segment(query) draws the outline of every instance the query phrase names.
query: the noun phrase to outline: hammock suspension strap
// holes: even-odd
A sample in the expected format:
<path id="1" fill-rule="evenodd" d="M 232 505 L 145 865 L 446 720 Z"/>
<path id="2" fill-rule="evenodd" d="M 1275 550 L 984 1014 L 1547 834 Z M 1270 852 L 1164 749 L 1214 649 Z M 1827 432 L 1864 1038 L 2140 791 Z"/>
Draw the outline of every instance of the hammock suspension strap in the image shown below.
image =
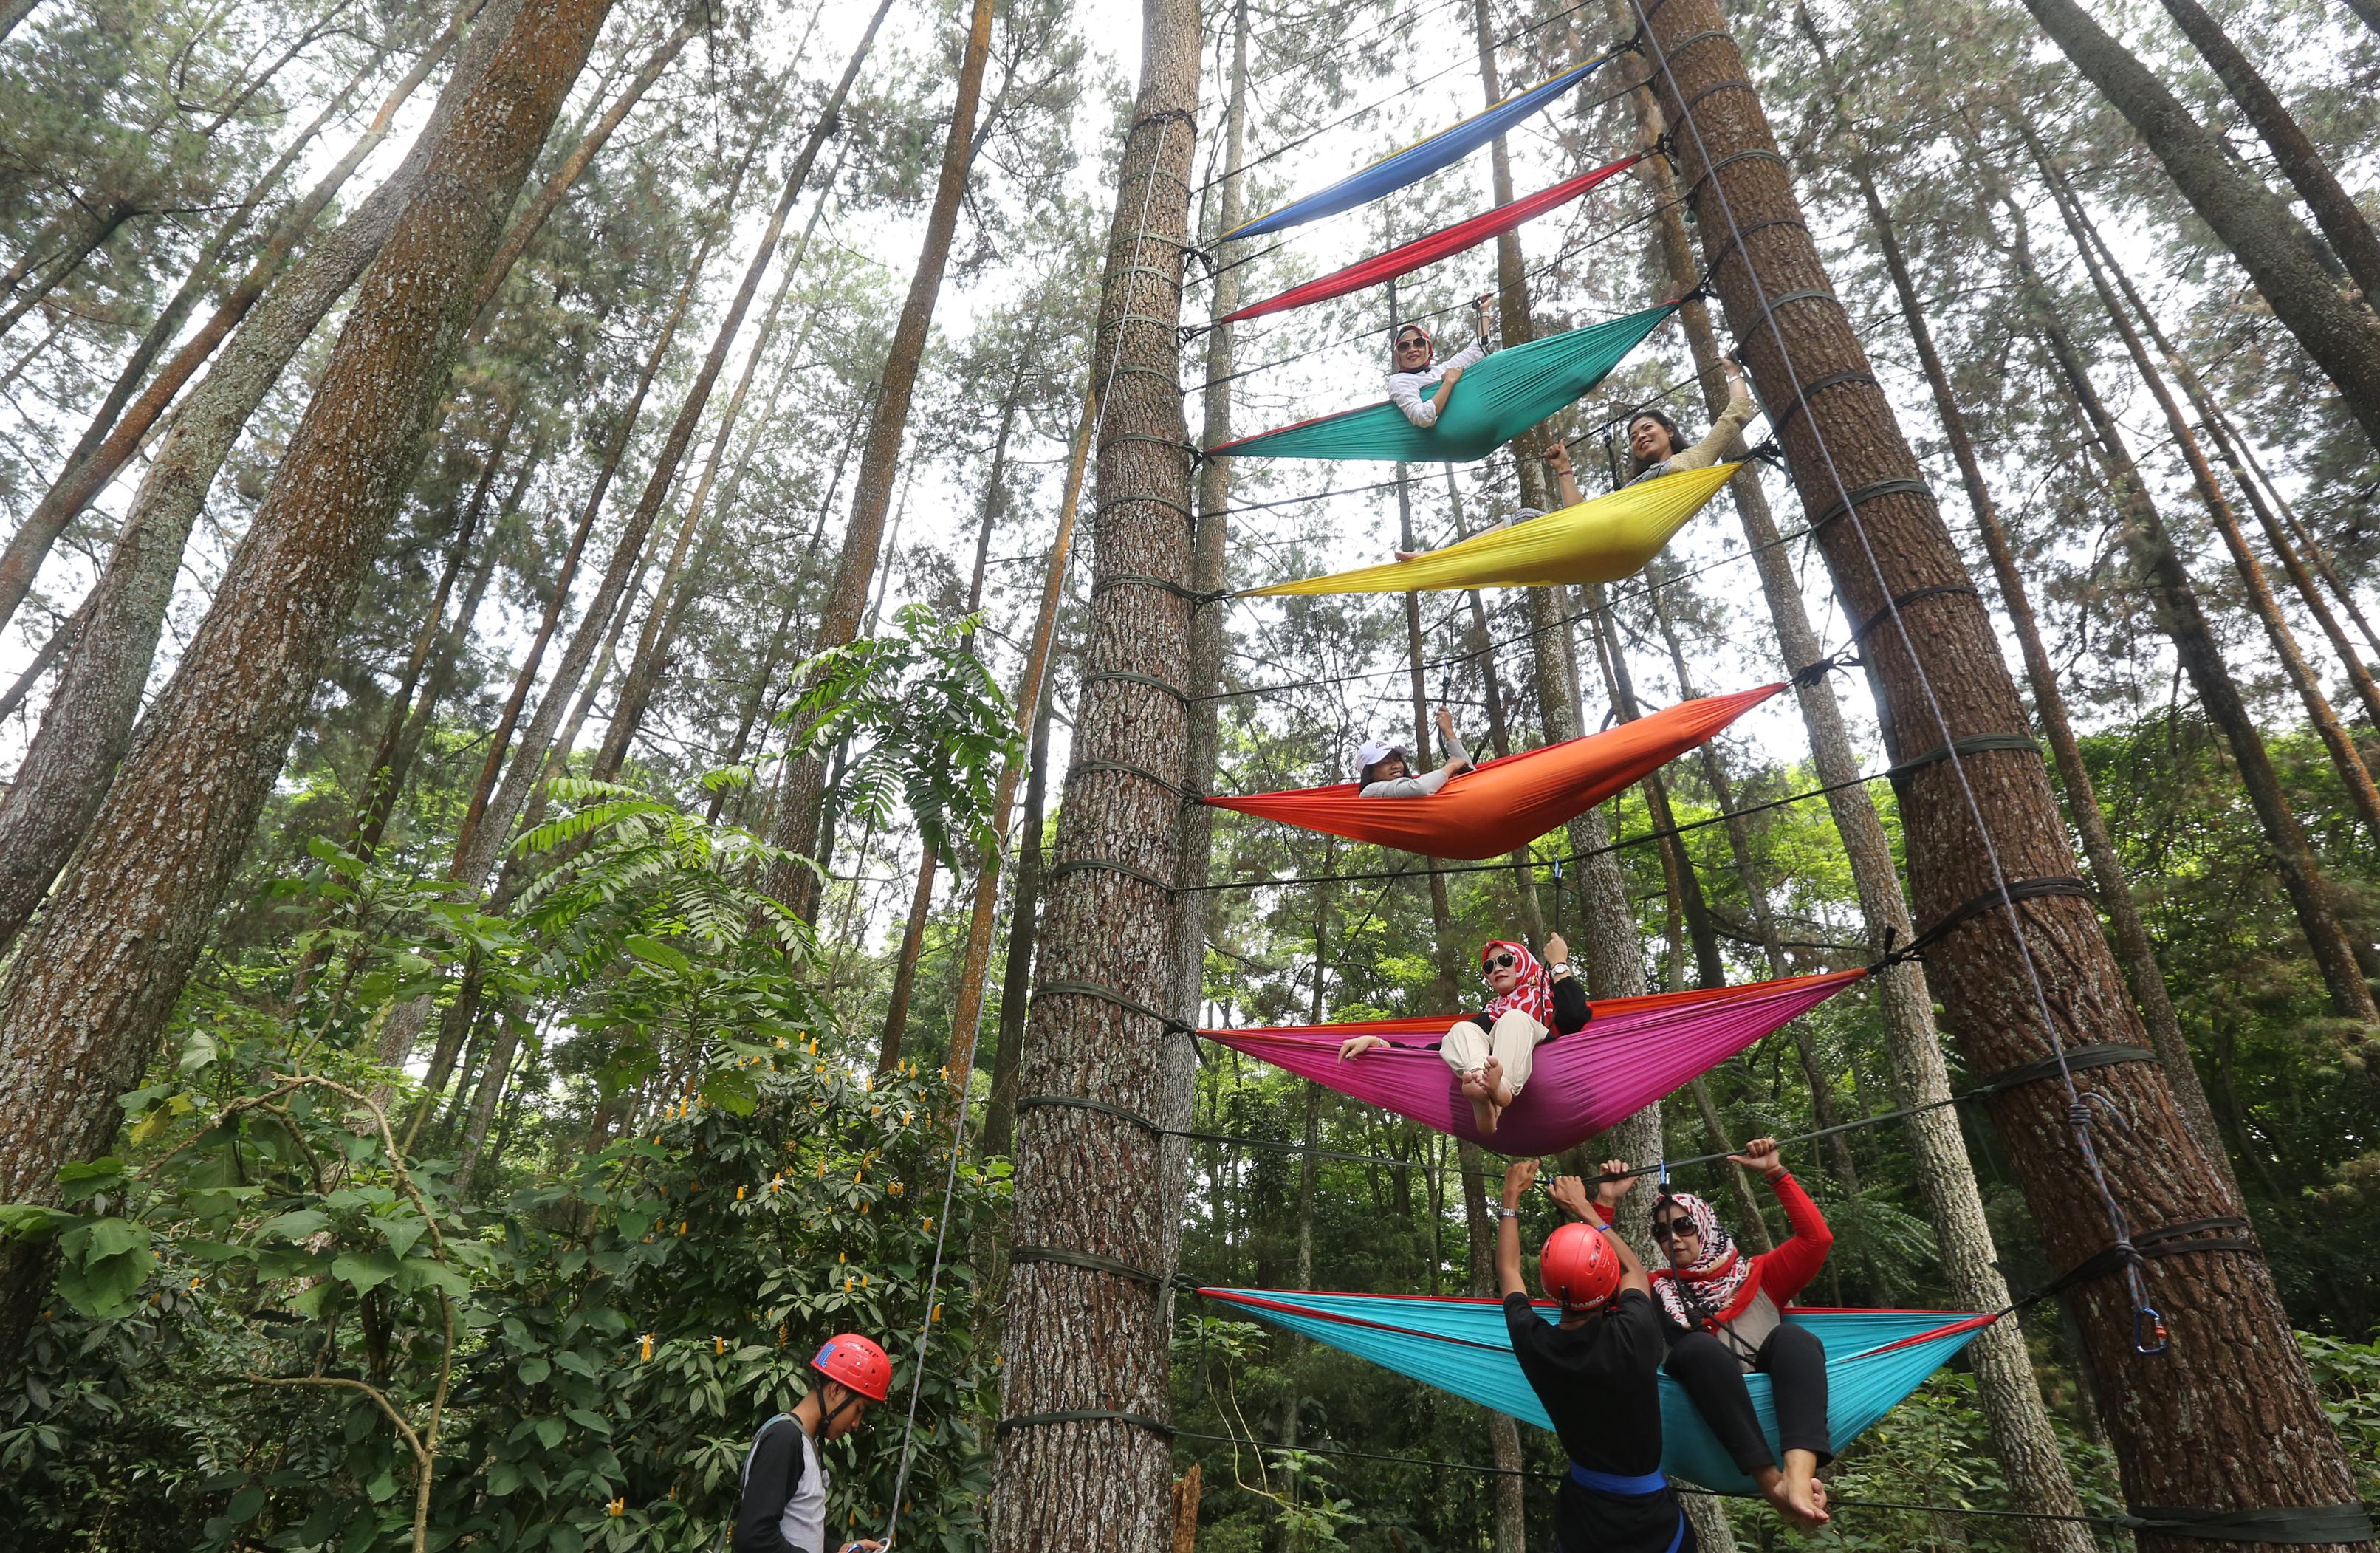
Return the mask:
<path id="1" fill-rule="evenodd" d="M 1171 697 L 1187 708 L 1193 698 L 1182 687 L 1156 677 L 1125 671 L 1101 670 L 1083 674 L 1080 681 L 1085 685 L 1105 681 L 1128 683 L 1157 690 Z"/>
<path id="2" fill-rule="evenodd" d="M 1108 1002 L 1149 1019 L 1168 1028 L 1196 1035 L 1195 1028 L 1181 1021 L 1173 1019 L 1109 989 L 1094 983 L 1075 980 L 1060 980 L 1043 984 L 1033 990 L 1031 997 L 1036 1000 L 1049 994 L 1080 996 Z"/>
<path id="3" fill-rule="evenodd" d="M 1740 249 L 1743 239 L 1752 233 L 1774 226 L 1788 225 L 1807 229 L 1805 221 L 1796 216 L 1777 216 L 1749 224 L 1719 243 L 1706 267 L 1706 273 L 1714 273 L 1719 265 Z"/>
<path id="4" fill-rule="evenodd" d="M 1859 504 L 1878 497 L 1892 494 L 1912 494 L 1925 496 L 1930 501 L 1937 500 L 1929 485 L 1922 479 L 1895 478 L 1855 489 L 1849 493 L 1848 498 L 1829 504 L 1808 527 L 1808 532 L 1816 533 L 1837 519 L 1853 511 Z"/>
<path id="5" fill-rule="evenodd" d="M 1915 601 L 1936 596 L 1954 596 L 1980 597 L 1973 585 L 1962 583 L 1944 583 L 1919 588 L 1896 596 L 1876 612 L 1852 634 L 1851 640 L 1854 643 L 1860 642 L 1878 626 L 1886 623 L 1900 610 Z"/>
<path id="6" fill-rule="evenodd" d="M 1989 752 L 2030 752 L 2039 756 L 2039 744 L 2029 734 L 2015 733 L 1972 734 L 1896 763 L 1883 773 L 1887 778 L 1897 782 L 1921 769 L 1949 758 Z"/>
<path id="7" fill-rule="evenodd" d="M 1124 1411 L 1092 1409 L 1056 1411 L 1002 1418 L 995 1424 L 995 1437 L 1003 1437 L 1014 1429 L 1063 1423 L 1094 1422 L 1122 1422 L 1171 1438 L 1177 1432 L 1172 1426 L 1144 1414 Z"/>
<path id="8" fill-rule="evenodd" d="M 2305 1545 L 2368 1542 L 2374 1537 L 2374 1523 L 2366 1506 L 2355 1501 L 2323 1505 L 2211 1511 L 2157 1506 L 2129 1508 L 2114 1523 L 2127 1529 L 2168 1532 L 2192 1538 L 2245 1543 Z"/>
<path id="9" fill-rule="evenodd" d="M 1760 310 L 1747 330 L 1764 325 L 1774 312 L 1787 304 L 1802 301 L 1815 300 L 1832 303 L 1840 309 L 1844 309 L 1840 299 L 1830 291 L 1818 288 L 1803 288 L 1783 293 L 1767 302 Z M 1721 85 L 1740 84 L 1722 81 Z"/>
<path id="10" fill-rule="evenodd" d="M 1009 1259 L 1012 1264 L 1032 1262 L 1064 1265 L 1124 1278 L 1154 1287 L 1162 1287 L 1165 1280 L 1156 1274 L 1113 1258 L 1094 1254 L 1031 1244 L 1020 1244 L 1010 1249 Z"/>
<path id="11" fill-rule="evenodd" d="M 1988 912 L 2027 900 L 2057 896 L 2072 896 L 2093 901 L 2096 896 L 2086 880 L 2069 876 L 2047 876 L 2010 881 L 2004 888 L 1996 886 L 1954 907 L 1903 947 L 1886 955 L 1884 962 L 1889 964 L 1921 957 L 1925 950 L 1936 944 L 1958 928 Z"/>
<path id="12" fill-rule="evenodd" d="M 2046 1285 L 2012 1302 L 2009 1311 L 2022 1311 L 2086 1281 L 2136 1268 L 2150 1258 L 2203 1252 L 2260 1255 L 2260 1247 L 2245 1235 L 2230 1235 L 2199 1241 L 2184 1238 L 2211 1231 L 2250 1230 L 2249 1220 L 2239 1216 L 2218 1216 L 2164 1226 L 2119 1239 Z M 2153 1337 L 2157 1347 L 2147 1352 L 2161 1352 L 2167 1340 L 2161 1317 L 2152 1307 L 2142 1307 L 2135 1320 L 2135 1347 L 2144 1336 Z M 2144 1332 L 2140 1315 L 2149 1318 Z"/>
<path id="13" fill-rule="evenodd" d="M 1771 416 L 1772 434 L 1781 436 L 1785 426 L 1816 394 L 1829 388 L 1850 384 L 1876 385 L 1878 381 L 1873 372 L 1863 370 L 1847 370 L 1820 376 L 1800 386 L 1793 399 L 1781 413 Z"/>

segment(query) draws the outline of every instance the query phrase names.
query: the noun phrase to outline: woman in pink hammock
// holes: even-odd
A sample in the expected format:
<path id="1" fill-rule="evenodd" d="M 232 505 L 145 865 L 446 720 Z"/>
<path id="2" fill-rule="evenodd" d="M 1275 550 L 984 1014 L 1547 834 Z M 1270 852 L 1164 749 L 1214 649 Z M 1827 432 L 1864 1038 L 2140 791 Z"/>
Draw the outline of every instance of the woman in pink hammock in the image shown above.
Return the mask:
<path id="1" fill-rule="evenodd" d="M 1483 1012 L 1459 1019 L 1435 1046 L 1455 1075 L 1482 1136 L 1493 1135 L 1503 1110 L 1518 1098 L 1532 1073 L 1535 1046 L 1556 1036 L 1574 1033 L 1588 1023 L 1592 1015 L 1584 987 L 1570 968 L 1565 940 L 1557 933 L 1546 941 L 1550 972 L 1521 943 L 1492 940 L 1481 950 L 1481 967 L 1491 995 Z M 1343 1041 L 1338 1053 L 1343 1061 L 1391 1043 L 1378 1035 L 1360 1035 Z"/>

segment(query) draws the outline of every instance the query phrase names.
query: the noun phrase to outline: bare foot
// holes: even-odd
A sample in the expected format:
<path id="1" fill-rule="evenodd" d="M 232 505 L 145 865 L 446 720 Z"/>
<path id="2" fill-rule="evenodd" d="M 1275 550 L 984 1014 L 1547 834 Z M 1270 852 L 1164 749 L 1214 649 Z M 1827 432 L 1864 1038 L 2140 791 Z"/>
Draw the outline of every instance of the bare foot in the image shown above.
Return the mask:
<path id="1" fill-rule="evenodd" d="M 1398 550 L 1393 552 L 1396 561 L 1402 563 L 1409 563 L 1421 557 L 1427 552 Z"/>
<path id="2" fill-rule="evenodd" d="M 1771 1467 L 1755 1477 L 1762 1494 L 1781 1517 L 1796 1526 L 1814 1527 L 1828 1523 L 1831 1519 L 1823 1507 L 1823 1490 L 1814 1479 L 1805 1485 L 1793 1484 Z"/>
<path id="3" fill-rule="evenodd" d="M 1814 1475 L 1818 1462 L 1814 1452 L 1798 1449 L 1786 1451 L 1783 1485 L 1790 1506 L 1785 1511 L 1803 1525 L 1814 1526 L 1828 1523 L 1830 1519 L 1826 1508 L 1828 1495 L 1824 1484 Z"/>
<path id="4" fill-rule="evenodd" d="M 1503 1070 L 1499 1059 L 1489 1056 L 1481 1070 L 1484 1088 L 1491 1103 L 1499 1108 L 1511 1104 L 1512 1094 L 1504 1081 Z"/>
<path id="5" fill-rule="evenodd" d="M 1482 1136 L 1492 1135 L 1496 1129 L 1498 1119 L 1498 1110 L 1484 1097 L 1471 1096 L 1470 1101 L 1475 1127 Z"/>

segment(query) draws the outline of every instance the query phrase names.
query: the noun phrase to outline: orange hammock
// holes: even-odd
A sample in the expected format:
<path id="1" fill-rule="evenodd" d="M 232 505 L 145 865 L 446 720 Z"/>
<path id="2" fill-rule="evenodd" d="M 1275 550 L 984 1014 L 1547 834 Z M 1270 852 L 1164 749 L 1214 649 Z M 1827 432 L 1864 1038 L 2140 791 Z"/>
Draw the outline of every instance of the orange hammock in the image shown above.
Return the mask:
<path id="1" fill-rule="evenodd" d="M 1480 861 L 1507 854 L 1608 798 L 1677 757 L 1710 739 L 1750 709 L 1786 687 L 1781 682 L 1731 695 L 1691 700 L 1590 735 L 1492 760 L 1451 779 L 1436 795 L 1408 798 L 1362 798 L 1356 783 L 1249 795 L 1208 797 L 1204 802 L 1318 831 L 1441 858 Z"/>

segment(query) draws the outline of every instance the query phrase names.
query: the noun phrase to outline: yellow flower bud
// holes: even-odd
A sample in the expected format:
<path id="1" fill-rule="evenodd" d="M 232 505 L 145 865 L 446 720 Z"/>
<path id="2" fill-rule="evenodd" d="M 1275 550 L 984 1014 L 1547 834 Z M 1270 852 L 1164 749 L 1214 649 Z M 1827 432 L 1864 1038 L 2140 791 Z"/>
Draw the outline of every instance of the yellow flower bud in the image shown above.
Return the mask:
<path id="1" fill-rule="evenodd" d="M 723 1338 L 714 1335 L 714 1355 L 723 1355 L 724 1350 Z"/>
<path id="2" fill-rule="evenodd" d="M 747 1194 L 747 1187 L 740 1183 L 736 1190 L 736 1201 L 745 1200 Z"/>
<path id="3" fill-rule="evenodd" d="M 624 1515 L 625 1505 L 625 1497 L 614 1498 L 607 1502 L 607 1511 L 609 1515 L 615 1518 Z"/>
<path id="4" fill-rule="evenodd" d="M 640 1361 L 650 1361 L 655 1334 L 649 1332 L 642 1335 L 640 1345 Z"/>

